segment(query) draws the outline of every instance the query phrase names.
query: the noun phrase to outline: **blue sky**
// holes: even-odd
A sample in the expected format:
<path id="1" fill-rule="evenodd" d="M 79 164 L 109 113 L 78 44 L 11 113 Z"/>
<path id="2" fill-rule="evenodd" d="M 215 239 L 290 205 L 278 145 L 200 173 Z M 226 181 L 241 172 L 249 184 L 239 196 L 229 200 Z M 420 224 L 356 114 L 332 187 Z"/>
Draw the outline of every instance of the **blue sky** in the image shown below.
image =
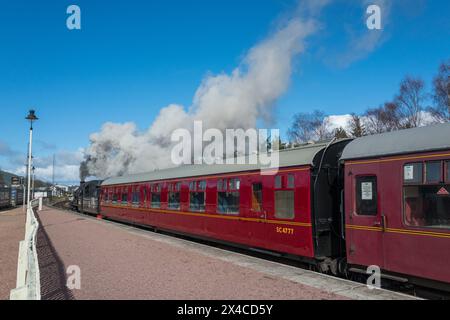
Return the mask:
<path id="1" fill-rule="evenodd" d="M 297 0 L 183 0 L 124 1 L 74 0 L 8 1 L 2 0 L 0 4 L 0 139 L 0 168 L 16 171 L 27 147 L 27 124 L 24 118 L 29 108 L 35 108 L 40 119 L 36 125 L 36 142 L 35 155 L 41 168 L 40 177 L 48 179 L 51 154 L 57 153 L 59 168 L 57 181 L 75 180 L 73 171 L 81 156 L 80 149 L 89 145 L 89 135 L 99 130 L 104 122 L 134 122 L 143 130 L 149 127 L 161 108 L 173 103 L 190 106 L 195 92 L 205 75 L 231 72 L 250 48 L 265 38 L 296 6 Z M 288 91 L 276 103 L 273 126 L 285 132 L 294 113 L 320 109 L 329 114 L 357 113 L 387 101 L 396 93 L 400 80 L 408 74 L 422 77 L 429 85 L 440 63 L 450 57 L 450 1 L 393 0 L 379 40 L 371 49 L 355 58 L 352 43 L 366 33 L 364 14 L 368 2 L 336 0 L 330 3 L 319 17 L 322 29 L 307 40 L 307 49 L 295 60 L 295 68 Z M 66 27 L 66 7 L 76 3 L 82 11 L 82 30 L 69 31 Z"/>

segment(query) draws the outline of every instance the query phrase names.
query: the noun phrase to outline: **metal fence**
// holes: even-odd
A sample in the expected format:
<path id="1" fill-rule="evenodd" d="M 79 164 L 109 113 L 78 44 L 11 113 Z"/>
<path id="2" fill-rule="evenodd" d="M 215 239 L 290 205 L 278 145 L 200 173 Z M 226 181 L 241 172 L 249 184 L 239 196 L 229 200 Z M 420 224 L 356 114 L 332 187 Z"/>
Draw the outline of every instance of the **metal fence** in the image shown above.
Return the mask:
<path id="1" fill-rule="evenodd" d="M 36 199 L 30 202 L 30 206 L 27 210 L 26 217 L 25 236 L 24 240 L 20 241 L 19 248 L 17 275 L 16 288 L 10 291 L 10 300 L 40 300 L 41 296 L 40 289 L 40 276 L 36 245 L 37 233 L 39 225 L 33 209 L 37 207 L 42 208 L 42 200 Z"/>

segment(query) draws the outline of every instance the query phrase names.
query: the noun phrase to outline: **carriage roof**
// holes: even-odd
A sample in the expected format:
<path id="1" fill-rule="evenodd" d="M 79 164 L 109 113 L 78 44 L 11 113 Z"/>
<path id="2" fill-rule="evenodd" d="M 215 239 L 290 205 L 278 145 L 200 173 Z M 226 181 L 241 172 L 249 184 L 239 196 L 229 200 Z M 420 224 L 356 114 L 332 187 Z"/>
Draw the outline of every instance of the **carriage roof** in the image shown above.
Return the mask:
<path id="1" fill-rule="evenodd" d="M 149 181 L 167 180 L 171 179 L 186 178 L 190 178 L 213 175 L 234 173 L 261 170 L 263 168 L 259 163 L 259 156 L 256 164 L 225 164 L 203 165 L 185 165 L 168 169 L 158 170 L 146 173 L 136 174 L 110 178 L 105 180 L 101 185 L 114 185 L 135 183 Z M 326 148 L 327 143 L 316 143 L 297 148 L 282 150 L 279 153 L 279 168 L 307 165 L 312 165 L 315 156 L 322 150 Z"/>
<path id="2" fill-rule="evenodd" d="M 441 124 L 402 130 L 379 134 L 361 137 L 354 140 L 347 145 L 342 155 L 341 160 L 345 160 L 367 158 L 421 152 L 429 152 L 450 149 L 450 123 Z"/>

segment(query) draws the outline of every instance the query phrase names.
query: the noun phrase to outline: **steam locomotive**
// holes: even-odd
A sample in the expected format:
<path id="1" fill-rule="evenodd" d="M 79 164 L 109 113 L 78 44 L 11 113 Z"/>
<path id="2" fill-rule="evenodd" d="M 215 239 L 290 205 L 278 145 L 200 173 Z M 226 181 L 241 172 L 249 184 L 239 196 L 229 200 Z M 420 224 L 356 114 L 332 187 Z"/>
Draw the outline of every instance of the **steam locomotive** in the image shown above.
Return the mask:
<path id="1" fill-rule="evenodd" d="M 100 187 L 103 180 L 94 180 L 87 182 L 81 181 L 80 186 L 74 193 L 74 195 L 70 205 L 72 209 L 82 213 L 85 213 L 95 215 L 100 213 L 99 201 L 100 191 Z"/>
<path id="2" fill-rule="evenodd" d="M 383 279 L 450 292 L 450 128 L 450 123 L 362 137 L 309 145 L 280 152 L 280 167 L 276 175 L 261 175 L 258 165 L 195 165 L 83 183 L 72 205 L 76 209 L 110 219 L 140 225 L 284 256 L 305 262 L 320 271 L 338 275 L 365 274 L 369 266 L 379 266 Z"/>

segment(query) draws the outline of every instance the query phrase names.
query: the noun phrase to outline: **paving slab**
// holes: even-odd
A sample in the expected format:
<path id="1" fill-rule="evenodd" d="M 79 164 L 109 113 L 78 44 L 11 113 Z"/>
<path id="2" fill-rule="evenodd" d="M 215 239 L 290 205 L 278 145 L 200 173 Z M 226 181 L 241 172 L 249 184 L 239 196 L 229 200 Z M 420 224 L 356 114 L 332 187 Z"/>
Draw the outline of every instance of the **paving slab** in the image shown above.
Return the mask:
<path id="1" fill-rule="evenodd" d="M 410 297 L 379 289 L 376 294 L 371 294 L 369 289 L 359 284 L 250 256 L 174 237 L 94 218 L 52 208 L 45 208 L 38 214 L 45 234 L 40 236 L 48 240 L 46 258 L 57 276 L 53 279 L 50 289 L 43 287 L 43 292 L 57 292 L 56 298 L 91 299 L 174 299 L 193 300 L 202 299 L 247 300 L 266 299 L 270 300 L 311 299 L 405 299 Z M 63 287 L 65 278 L 79 268 L 81 289 L 68 290 L 62 289 L 58 292 L 58 284 Z M 48 277 L 48 272 L 41 270 L 41 277 Z M 52 294 L 43 294 L 44 298 L 53 299 Z M 38 248 L 39 257 L 43 256 Z"/>
<path id="2" fill-rule="evenodd" d="M 25 233 L 25 225 L 26 215 L 21 206 L 20 208 L 4 211 L 0 211 L 0 300 L 4 300 L 9 299 L 10 291 L 16 287 L 19 242 L 24 239 Z"/>

